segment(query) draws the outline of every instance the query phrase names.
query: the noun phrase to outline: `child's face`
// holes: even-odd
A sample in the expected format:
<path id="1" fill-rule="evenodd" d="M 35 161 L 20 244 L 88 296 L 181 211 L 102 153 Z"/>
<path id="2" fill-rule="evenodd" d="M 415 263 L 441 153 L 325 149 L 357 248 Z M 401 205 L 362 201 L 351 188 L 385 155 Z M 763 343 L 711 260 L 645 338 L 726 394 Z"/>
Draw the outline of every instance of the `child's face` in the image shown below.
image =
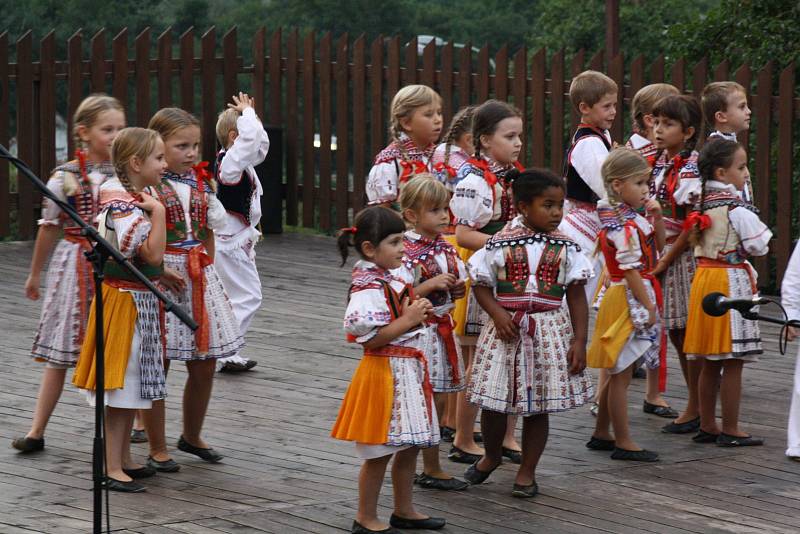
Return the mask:
<path id="1" fill-rule="evenodd" d="M 608 93 L 592 106 L 582 102 L 579 105 L 579 110 L 581 114 L 583 122 L 600 129 L 610 129 L 616 116 L 617 93 Z"/>
<path id="2" fill-rule="evenodd" d="M 562 219 L 565 194 L 564 190 L 559 187 L 548 187 L 538 196 L 534 197 L 530 203 L 519 202 L 517 206 L 518 210 L 522 215 L 530 228 L 543 233 L 551 233 L 557 229 Z"/>
<path id="3" fill-rule="evenodd" d="M 746 95 L 740 91 L 735 91 L 727 98 L 727 109 L 723 112 L 718 112 L 715 116 L 715 127 L 728 131 L 736 133 L 748 130 L 750 125 L 751 111 L 748 105 Z"/>
<path id="4" fill-rule="evenodd" d="M 400 122 L 402 128 L 415 142 L 421 145 L 426 146 L 437 141 L 441 134 L 443 121 L 441 105 L 438 101 L 432 104 L 420 107 L 414 110 L 409 117 L 404 118 Z"/>
<path id="5" fill-rule="evenodd" d="M 690 139 L 694 133 L 694 127 L 689 127 L 685 131 L 682 122 L 663 116 L 654 116 L 653 137 L 653 141 L 657 149 L 664 149 L 671 153 L 676 153 L 682 149 L 688 139 Z"/>
<path id="6" fill-rule="evenodd" d="M 733 185 L 737 190 L 742 191 L 750 177 L 747 165 L 747 155 L 744 149 L 740 148 L 735 154 L 732 165 L 727 168 L 719 168 L 715 169 L 715 178 L 719 181 Z"/>
<path id="7" fill-rule="evenodd" d="M 522 146 L 521 136 L 523 127 L 522 119 L 518 117 L 507 117 L 499 122 L 494 133 L 490 135 L 485 135 L 481 136 L 482 151 L 484 151 L 496 161 L 503 164 L 510 164 L 514 162 L 518 159 Z"/>
<path id="8" fill-rule="evenodd" d="M 109 109 L 99 113 L 92 127 L 78 126 L 78 134 L 81 139 L 87 146 L 90 156 L 99 161 L 106 161 L 110 160 L 111 148 L 113 141 L 120 130 L 124 129 L 126 125 L 124 112 L 114 109 Z"/>
<path id="9" fill-rule="evenodd" d="M 178 174 L 182 174 L 188 171 L 191 167 L 197 163 L 199 153 L 200 139 L 200 128 L 192 125 L 179 129 L 164 141 L 165 145 L 165 156 L 168 170 Z"/>
<path id="10" fill-rule="evenodd" d="M 417 211 L 413 210 L 405 210 L 404 216 L 408 222 L 412 224 L 414 229 L 421 235 L 432 239 L 433 238 L 445 231 L 450 222 L 450 216 L 447 204 L 440 206 L 429 206 Z"/>
<path id="11" fill-rule="evenodd" d="M 362 252 L 368 259 L 380 267 L 386 269 L 394 269 L 400 266 L 403 258 L 404 250 L 403 233 L 391 234 L 382 240 L 376 247 L 369 242 L 365 242 L 362 246 Z"/>
<path id="12" fill-rule="evenodd" d="M 611 185 L 618 197 L 625 203 L 635 209 L 643 207 L 647 201 L 649 194 L 649 182 L 650 176 L 648 172 L 637 177 L 633 177 L 623 180 L 614 180 Z"/>
<path id="13" fill-rule="evenodd" d="M 140 173 L 140 178 L 142 183 L 142 187 L 157 185 L 160 181 L 161 177 L 167 166 L 165 158 L 165 143 L 159 138 L 156 143 L 154 149 L 142 163 Z"/>

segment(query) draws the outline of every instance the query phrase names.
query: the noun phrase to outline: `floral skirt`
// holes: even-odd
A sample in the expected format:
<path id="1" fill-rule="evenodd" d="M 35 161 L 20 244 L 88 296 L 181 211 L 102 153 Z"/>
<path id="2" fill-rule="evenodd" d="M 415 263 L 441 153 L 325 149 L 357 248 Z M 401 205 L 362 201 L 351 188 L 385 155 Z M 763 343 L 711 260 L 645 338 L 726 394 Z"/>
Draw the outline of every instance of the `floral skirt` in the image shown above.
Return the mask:
<path id="1" fill-rule="evenodd" d="M 689 298 L 696 265 L 691 247 L 682 252 L 667 268 L 663 276 L 662 285 L 664 292 L 664 323 L 667 330 L 680 329 L 685 329 L 688 316 Z M 668 244 L 665 250 L 665 254 L 672 245 Z"/>

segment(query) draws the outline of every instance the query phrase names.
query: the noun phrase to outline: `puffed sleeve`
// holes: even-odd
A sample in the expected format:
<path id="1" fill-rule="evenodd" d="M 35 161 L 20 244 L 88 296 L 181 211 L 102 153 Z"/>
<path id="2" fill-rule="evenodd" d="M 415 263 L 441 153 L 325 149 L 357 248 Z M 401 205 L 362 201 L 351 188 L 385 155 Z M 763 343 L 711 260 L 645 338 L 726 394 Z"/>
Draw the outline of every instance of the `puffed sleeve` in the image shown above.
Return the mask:
<path id="1" fill-rule="evenodd" d="M 466 281 L 469 277 L 466 266 L 464 262 L 460 257 L 456 257 L 456 261 L 458 273 L 459 280 L 463 280 Z"/>
<path id="2" fill-rule="evenodd" d="M 237 127 L 238 135 L 231 147 L 224 153 L 217 178 L 222 184 L 237 185 L 243 173 L 248 167 L 258 165 L 266 158 L 270 145 L 269 138 L 253 108 L 247 107 L 237 121 Z"/>
<path id="3" fill-rule="evenodd" d="M 214 193 L 207 193 L 208 208 L 207 211 L 207 224 L 210 229 L 215 230 L 222 228 L 226 222 L 226 210 Z"/>
<path id="4" fill-rule="evenodd" d="M 741 239 L 742 248 L 751 256 L 763 256 L 767 254 L 769 250 L 768 243 L 772 237 L 772 233 L 769 229 L 759 218 L 755 213 L 743 207 L 737 207 L 729 211 L 728 215 L 732 226 Z"/>
<path id="5" fill-rule="evenodd" d="M 480 229 L 490 222 L 493 215 L 493 197 L 492 192 L 485 180 L 477 174 L 469 173 L 457 184 L 450 202 L 450 209 L 454 216 L 457 224 L 465 225 L 475 229 Z"/>
<path id="6" fill-rule="evenodd" d="M 800 320 L 800 241 L 795 247 L 784 274 L 781 289 L 782 303 L 790 320 Z"/>
<path id="7" fill-rule="evenodd" d="M 403 281 L 404 283 L 413 285 L 415 280 L 415 274 L 414 270 L 408 268 L 404 260 L 398 268 L 390 270 L 391 274 L 395 277 Z"/>
<path id="8" fill-rule="evenodd" d="M 351 293 L 344 320 L 344 328 L 347 334 L 354 336 L 357 343 L 366 343 L 376 335 L 381 327 L 388 325 L 391 321 L 391 315 L 383 289 L 368 288 Z"/>
<path id="9" fill-rule="evenodd" d="M 369 205 L 372 205 L 395 202 L 398 197 L 398 169 L 394 161 L 376 163 L 371 169 L 366 184 L 366 191 Z"/>
<path id="10" fill-rule="evenodd" d="M 473 254 L 467 263 L 467 270 L 472 284 L 477 286 L 496 287 L 497 283 L 497 271 L 505 266 L 505 260 L 502 247 L 498 247 L 491 249 L 484 247 Z"/>
<path id="11" fill-rule="evenodd" d="M 565 250 L 565 271 L 563 284 L 568 285 L 576 283 L 583 284 L 588 280 L 595 276 L 593 268 L 586 254 L 578 250 L 577 247 L 568 246 Z"/>
<path id="12" fill-rule="evenodd" d="M 125 257 L 130 258 L 135 256 L 149 235 L 151 228 L 151 223 L 142 210 L 131 203 L 122 201 L 114 201 L 107 206 L 103 219 L 107 228 L 114 230 L 117 238 L 119 250 Z"/>
<path id="13" fill-rule="evenodd" d="M 581 177 L 597 196 L 603 200 L 607 195 L 601 172 L 602 165 L 609 153 L 604 143 L 596 136 L 592 135 L 581 138 L 575 145 L 571 153 L 571 163 Z"/>
<path id="14" fill-rule="evenodd" d="M 702 190 L 702 184 L 695 154 L 683 165 L 679 171 L 679 182 L 678 186 L 673 194 L 673 197 L 677 205 L 692 205 L 697 202 L 701 196 Z"/>
<path id="15" fill-rule="evenodd" d="M 42 218 L 38 220 L 38 225 L 42 226 L 46 225 L 55 226 L 61 226 L 60 216 L 61 210 L 56 204 L 49 199 L 45 197 L 42 204 Z M 53 174 L 47 182 L 47 188 L 61 200 L 66 202 L 67 198 L 64 191 L 64 172 L 60 171 Z"/>
<path id="16" fill-rule="evenodd" d="M 635 229 L 631 229 L 627 233 L 624 227 L 618 230 L 612 230 L 607 233 L 607 237 L 612 243 L 616 251 L 615 257 L 621 270 L 638 270 L 643 268 L 642 255 L 638 234 Z"/>

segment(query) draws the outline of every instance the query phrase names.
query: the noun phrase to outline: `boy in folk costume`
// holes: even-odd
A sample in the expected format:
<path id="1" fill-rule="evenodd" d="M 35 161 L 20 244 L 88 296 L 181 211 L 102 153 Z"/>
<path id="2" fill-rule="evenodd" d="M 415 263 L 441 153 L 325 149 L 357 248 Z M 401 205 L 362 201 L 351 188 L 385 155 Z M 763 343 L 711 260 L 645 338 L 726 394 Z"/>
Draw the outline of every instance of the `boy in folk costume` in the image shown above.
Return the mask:
<path id="1" fill-rule="evenodd" d="M 269 138 L 253 108 L 253 99 L 244 93 L 239 93 L 219 116 L 216 128 L 217 138 L 222 148 L 217 156 L 216 178 L 217 184 L 217 197 L 227 211 L 224 226 L 214 234 L 217 253 L 215 262 L 218 273 L 231 303 L 242 334 L 246 332 L 252 319 L 262 303 L 261 283 L 255 261 L 255 244 L 261 234 L 257 228 L 261 217 L 260 198 L 263 191 L 254 167 L 264 161 L 270 146 Z M 244 358 L 238 353 L 217 361 L 217 370 L 224 372 L 241 372 L 253 368 L 257 362 Z"/>

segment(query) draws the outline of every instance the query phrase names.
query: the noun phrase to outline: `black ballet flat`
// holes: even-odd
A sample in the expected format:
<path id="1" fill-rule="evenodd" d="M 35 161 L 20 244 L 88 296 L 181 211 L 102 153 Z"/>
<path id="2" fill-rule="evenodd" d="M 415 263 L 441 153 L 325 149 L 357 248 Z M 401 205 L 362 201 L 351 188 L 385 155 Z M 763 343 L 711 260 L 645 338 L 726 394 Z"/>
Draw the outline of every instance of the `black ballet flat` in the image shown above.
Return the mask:
<path id="1" fill-rule="evenodd" d="M 700 416 L 694 419 L 683 423 L 672 422 L 662 427 L 662 433 L 683 434 L 697 432 L 700 427 Z"/>
<path id="2" fill-rule="evenodd" d="M 722 433 L 716 438 L 716 444 L 721 447 L 731 447 L 754 446 L 759 446 L 763 445 L 764 441 L 762 438 L 756 438 L 752 436 L 746 436 L 742 437 L 730 435 Z"/>
<path id="3" fill-rule="evenodd" d="M 716 443 L 719 436 L 719 434 L 714 434 L 704 431 L 701 428 L 696 435 L 692 437 L 692 441 L 696 443 L 701 444 Z"/>
<path id="4" fill-rule="evenodd" d="M 23 438 L 17 438 L 12 441 L 12 447 L 23 453 L 39 452 L 43 450 L 45 446 L 45 442 L 44 438 L 34 439 L 36 438 L 21 437 Z"/>
<path id="5" fill-rule="evenodd" d="M 585 444 L 588 449 L 600 451 L 613 451 L 615 448 L 615 441 L 603 439 L 592 436 L 590 440 Z"/>
<path id="6" fill-rule="evenodd" d="M 530 485 L 526 485 L 514 484 L 511 494 L 513 497 L 520 498 L 532 498 L 538 494 L 538 484 L 534 483 Z"/>
<path id="7" fill-rule="evenodd" d="M 659 460 L 659 456 L 657 452 L 645 450 L 633 451 L 615 447 L 614 451 L 611 456 L 611 458 L 617 460 L 648 462 L 655 462 Z"/>
<path id="8" fill-rule="evenodd" d="M 182 451 L 196 456 L 210 463 L 217 463 L 223 459 L 223 456 L 217 452 L 212 448 L 202 448 L 189 444 L 182 435 L 181 436 L 177 444 L 177 448 Z"/>
<path id="9" fill-rule="evenodd" d="M 146 487 L 134 481 L 128 481 L 126 482 L 107 477 L 105 481 L 105 486 L 108 490 L 113 491 L 127 493 L 137 493 L 146 492 Z"/>
<path id="10" fill-rule="evenodd" d="M 151 466 L 147 465 L 136 469 L 123 469 L 124 473 L 133 479 L 139 479 L 148 478 L 156 475 L 156 469 Z"/>
<path id="11" fill-rule="evenodd" d="M 456 478 L 442 479 L 433 477 L 427 474 L 423 473 L 417 476 L 416 475 L 414 482 L 422 488 L 431 489 L 435 489 L 445 491 L 460 491 L 468 488 L 469 484 L 466 482 Z"/>
<path id="12" fill-rule="evenodd" d="M 474 454 L 466 452 L 457 447 L 453 446 L 450 450 L 448 457 L 451 461 L 458 463 L 473 464 L 479 460 L 483 456 L 479 454 Z"/>
<path id="13" fill-rule="evenodd" d="M 152 457 L 148 457 L 147 461 L 147 465 L 152 468 L 159 472 L 173 473 L 180 470 L 180 466 L 175 460 L 171 458 L 164 461 L 160 461 L 156 460 Z"/>
<path id="14" fill-rule="evenodd" d="M 500 466 L 502 462 L 489 471 L 482 471 L 477 468 L 477 461 L 469 467 L 468 467 L 463 476 L 466 481 L 471 485 L 477 485 L 482 483 Z"/>
<path id="15" fill-rule="evenodd" d="M 679 416 L 679 412 L 669 406 L 663 406 L 650 403 L 645 400 L 643 404 L 643 412 L 648 414 L 652 414 L 660 417 L 673 419 Z"/>
<path id="16" fill-rule="evenodd" d="M 446 524 L 446 520 L 442 518 L 430 517 L 422 519 L 406 519 L 392 514 L 390 517 L 390 525 L 395 528 L 402 529 L 431 530 L 437 530 L 443 528 Z"/>
<path id="17" fill-rule="evenodd" d="M 502 449 L 502 456 L 508 459 L 515 464 L 521 464 L 522 458 L 522 451 L 518 451 L 504 447 Z"/>
<path id="18" fill-rule="evenodd" d="M 360 524 L 356 521 L 354 521 L 351 530 L 351 534 L 373 534 L 377 533 L 382 534 L 402 534 L 400 531 L 390 526 L 385 529 L 379 530 L 372 530 L 367 528 Z"/>
<path id="19" fill-rule="evenodd" d="M 453 442 L 455 435 L 455 429 L 443 425 L 440 429 L 440 439 L 441 441 L 450 443 Z"/>

